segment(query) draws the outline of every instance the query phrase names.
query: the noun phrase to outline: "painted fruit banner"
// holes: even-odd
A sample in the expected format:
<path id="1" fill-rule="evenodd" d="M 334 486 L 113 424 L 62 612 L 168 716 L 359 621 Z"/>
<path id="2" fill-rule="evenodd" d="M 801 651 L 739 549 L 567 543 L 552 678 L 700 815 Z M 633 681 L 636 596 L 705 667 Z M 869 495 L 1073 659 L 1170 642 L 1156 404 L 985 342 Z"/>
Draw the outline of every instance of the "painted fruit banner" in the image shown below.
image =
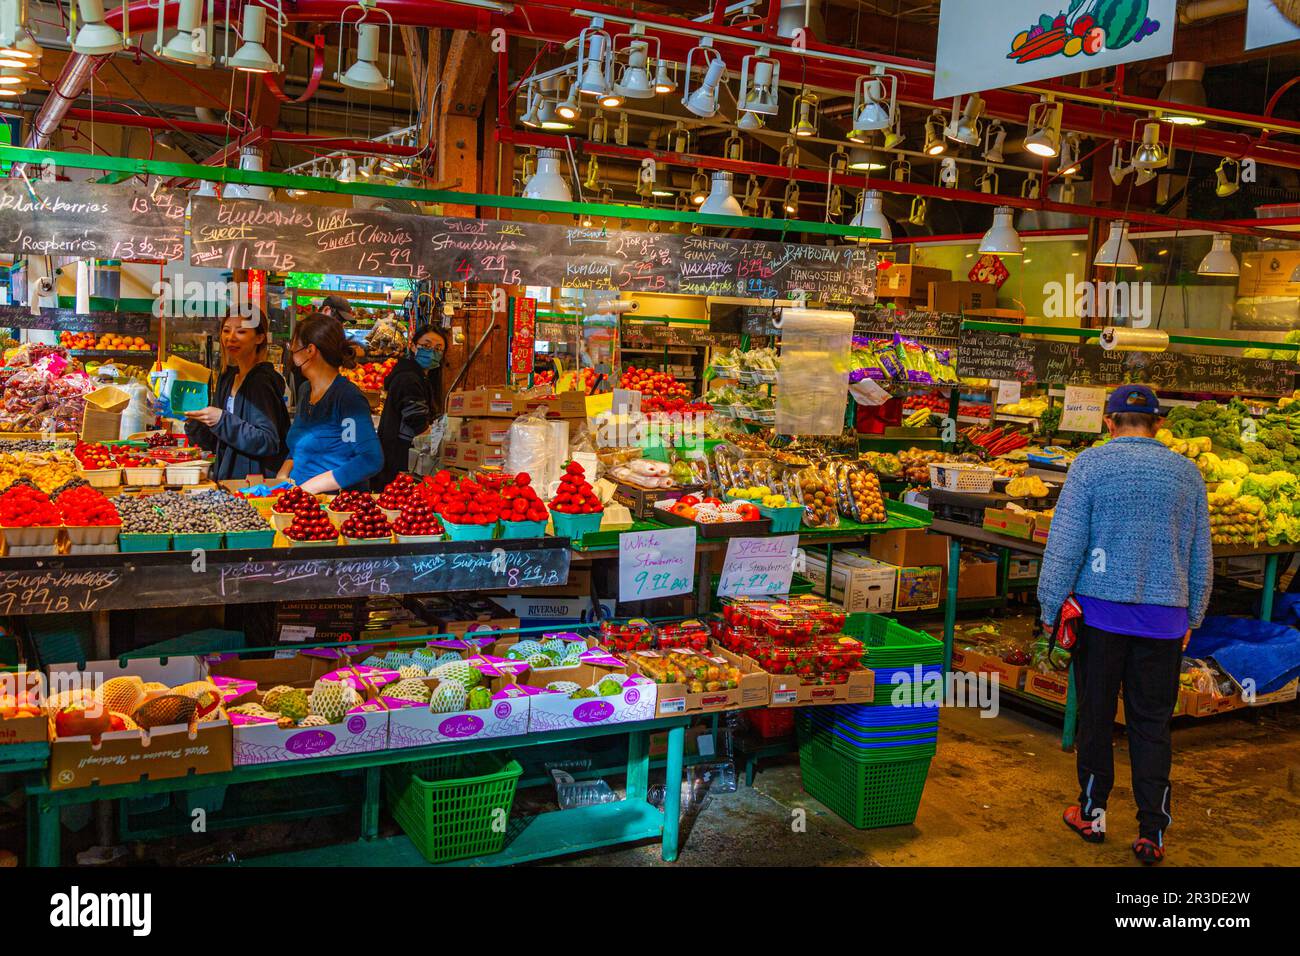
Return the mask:
<path id="1" fill-rule="evenodd" d="M 1247 16 L 1244 49 L 1249 50 L 1300 40 L 1300 5 L 1288 2 L 1280 5 L 1274 0 L 1249 0 Z"/>
<path id="2" fill-rule="evenodd" d="M 987 0 L 943 0 L 940 13 L 934 93 L 936 99 L 1049 79 L 1140 60 L 1166 57 L 1172 52 L 1177 0 L 999 0 L 993 17 Z"/>

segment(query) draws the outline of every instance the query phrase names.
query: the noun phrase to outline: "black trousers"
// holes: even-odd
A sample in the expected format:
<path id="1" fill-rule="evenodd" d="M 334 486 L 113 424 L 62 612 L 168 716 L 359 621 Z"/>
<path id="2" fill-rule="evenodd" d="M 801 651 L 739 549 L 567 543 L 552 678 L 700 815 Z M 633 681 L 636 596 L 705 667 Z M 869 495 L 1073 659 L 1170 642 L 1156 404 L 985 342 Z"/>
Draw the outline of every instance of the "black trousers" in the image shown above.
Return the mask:
<path id="1" fill-rule="evenodd" d="M 1139 835 L 1157 841 L 1172 820 L 1170 815 L 1171 719 L 1177 701 L 1181 660 L 1181 641 L 1177 639 L 1155 639 L 1116 634 L 1085 626 L 1073 659 L 1077 706 L 1077 768 L 1080 790 L 1080 806 L 1086 819 L 1096 807 L 1105 809 L 1114 782 L 1113 727 L 1119 693 L 1122 687 L 1134 795 L 1138 810 Z"/>

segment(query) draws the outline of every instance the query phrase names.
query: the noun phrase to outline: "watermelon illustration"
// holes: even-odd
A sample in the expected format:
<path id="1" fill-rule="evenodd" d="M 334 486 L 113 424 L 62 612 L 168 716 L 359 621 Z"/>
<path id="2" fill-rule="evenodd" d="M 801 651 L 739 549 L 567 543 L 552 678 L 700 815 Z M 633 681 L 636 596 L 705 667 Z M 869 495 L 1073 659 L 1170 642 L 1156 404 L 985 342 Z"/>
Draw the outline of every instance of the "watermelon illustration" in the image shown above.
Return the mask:
<path id="1" fill-rule="evenodd" d="M 1143 26 L 1147 22 L 1148 0 L 1097 0 L 1093 14 L 1096 24 L 1104 31 L 1106 38 L 1106 47 L 1113 50 L 1122 48 L 1134 40 Z"/>

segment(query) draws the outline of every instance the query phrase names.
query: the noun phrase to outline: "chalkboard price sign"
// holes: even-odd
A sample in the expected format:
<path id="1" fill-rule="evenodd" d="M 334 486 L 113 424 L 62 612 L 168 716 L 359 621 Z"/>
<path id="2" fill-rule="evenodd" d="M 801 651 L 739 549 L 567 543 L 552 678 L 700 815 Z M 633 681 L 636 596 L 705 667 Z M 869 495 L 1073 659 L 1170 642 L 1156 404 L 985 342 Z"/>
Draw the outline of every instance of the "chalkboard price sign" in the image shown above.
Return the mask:
<path id="1" fill-rule="evenodd" d="M 0 182 L 0 249 L 18 256 L 35 255 L 68 256 L 136 261 L 169 261 L 183 257 L 186 198 L 183 192 L 160 188 L 153 190 L 123 185 L 33 181 L 13 179 Z"/>
<path id="2" fill-rule="evenodd" d="M 962 317 L 954 313 L 941 313 L 918 310 L 899 310 L 880 308 L 855 310 L 855 334 L 871 336 L 896 333 L 911 337 L 935 337 L 954 338 L 958 336 Z"/>
<path id="3" fill-rule="evenodd" d="M 1291 363 L 1212 354 L 1179 352 L 1107 352 L 1094 342 L 1053 342 L 968 331 L 962 331 L 958 348 L 958 372 L 964 377 L 1088 386 L 1110 386 L 1129 383 L 1144 383 L 1160 389 L 1230 395 L 1278 396 L 1292 393 L 1297 368 Z"/>
<path id="4" fill-rule="evenodd" d="M 95 311 L 84 313 L 78 313 L 71 309 L 42 309 L 39 314 L 33 315 L 28 309 L 17 306 L 0 306 L 0 328 L 13 328 L 35 330 L 108 333 L 121 335 L 150 336 L 153 319 L 151 313 L 127 313 Z"/>

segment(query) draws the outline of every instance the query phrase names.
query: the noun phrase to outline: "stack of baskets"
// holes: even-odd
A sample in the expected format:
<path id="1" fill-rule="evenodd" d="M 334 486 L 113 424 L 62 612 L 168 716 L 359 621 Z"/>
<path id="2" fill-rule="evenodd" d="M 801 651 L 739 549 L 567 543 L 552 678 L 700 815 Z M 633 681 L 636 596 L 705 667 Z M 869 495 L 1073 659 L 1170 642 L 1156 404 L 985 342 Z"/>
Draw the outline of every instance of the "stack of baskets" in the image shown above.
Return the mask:
<path id="1" fill-rule="evenodd" d="M 860 638 L 868 650 L 864 662 L 875 671 L 877 689 L 874 704 L 810 708 L 800 713 L 796 728 L 804 790 L 860 830 L 913 823 L 937 744 L 939 701 L 926 699 L 927 679 L 942 672 L 943 643 L 907 628 L 890 619 L 870 614 L 852 614 L 845 625 L 844 634 Z"/>

